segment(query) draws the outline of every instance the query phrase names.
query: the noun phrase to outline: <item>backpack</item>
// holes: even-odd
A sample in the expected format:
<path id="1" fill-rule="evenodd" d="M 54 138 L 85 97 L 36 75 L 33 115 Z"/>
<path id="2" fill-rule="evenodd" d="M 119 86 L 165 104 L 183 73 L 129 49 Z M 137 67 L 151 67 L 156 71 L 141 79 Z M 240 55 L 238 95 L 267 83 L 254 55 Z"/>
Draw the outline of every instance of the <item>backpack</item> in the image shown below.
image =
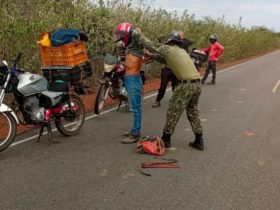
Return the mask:
<path id="1" fill-rule="evenodd" d="M 138 153 L 142 153 L 154 155 L 159 156 L 164 155 L 165 151 L 165 146 L 163 140 L 159 137 L 152 137 L 146 136 L 148 137 L 144 137 L 138 141 L 137 146 L 137 151 Z"/>

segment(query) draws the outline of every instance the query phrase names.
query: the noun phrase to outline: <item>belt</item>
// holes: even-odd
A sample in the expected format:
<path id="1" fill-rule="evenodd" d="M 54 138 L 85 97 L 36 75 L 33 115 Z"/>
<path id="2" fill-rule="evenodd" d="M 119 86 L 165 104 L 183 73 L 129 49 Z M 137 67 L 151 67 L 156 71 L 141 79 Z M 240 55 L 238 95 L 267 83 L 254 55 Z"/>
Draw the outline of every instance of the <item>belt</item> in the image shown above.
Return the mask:
<path id="1" fill-rule="evenodd" d="M 180 166 L 176 163 L 179 162 L 175 159 L 170 159 L 155 157 L 156 159 L 165 160 L 165 162 L 149 162 L 143 163 L 141 164 L 140 173 L 147 176 L 152 176 L 152 175 L 142 170 L 144 168 L 180 168 Z"/>
<path id="2" fill-rule="evenodd" d="M 193 80 L 178 80 L 179 83 L 196 83 L 200 82 L 200 79 L 197 79 Z"/>

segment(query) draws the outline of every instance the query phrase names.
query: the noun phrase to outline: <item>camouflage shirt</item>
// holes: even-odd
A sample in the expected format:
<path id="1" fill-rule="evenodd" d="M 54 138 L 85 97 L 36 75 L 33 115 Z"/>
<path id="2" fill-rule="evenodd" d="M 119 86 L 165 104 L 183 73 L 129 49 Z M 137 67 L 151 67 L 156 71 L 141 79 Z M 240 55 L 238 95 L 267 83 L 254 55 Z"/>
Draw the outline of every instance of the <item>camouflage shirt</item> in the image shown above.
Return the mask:
<path id="1" fill-rule="evenodd" d="M 199 79 L 200 75 L 195 67 L 194 63 L 193 62 L 190 57 L 185 50 L 176 45 L 172 46 L 153 42 L 143 35 L 138 33 L 137 32 L 137 36 L 139 36 L 139 41 L 143 44 L 145 48 L 149 50 L 158 53 L 153 56 L 154 60 L 155 59 L 159 62 L 166 64 L 173 72 L 178 80 L 192 80 Z"/>
<path id="2" fill-rule="evenodd" d="M 131 41 L 128 45 L 126 49 L 126 54 L 130 53 L 135 56 L 138 57 L 143 57 L 144 55 L 144 48 L 143 44 L 140 40 L 140 34 L 135 30 L 134 29 L 131 35 Z"/>

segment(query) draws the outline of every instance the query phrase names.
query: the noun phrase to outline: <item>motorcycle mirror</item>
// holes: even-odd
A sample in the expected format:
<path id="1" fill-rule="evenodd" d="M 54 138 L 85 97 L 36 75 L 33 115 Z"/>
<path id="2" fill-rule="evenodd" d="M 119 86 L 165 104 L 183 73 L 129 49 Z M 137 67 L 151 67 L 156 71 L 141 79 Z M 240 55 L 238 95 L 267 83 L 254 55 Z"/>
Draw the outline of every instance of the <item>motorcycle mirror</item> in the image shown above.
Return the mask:
<path id="1" fill-rule="evenodd" d="M 22 53 L 20 53 L 22 52 L 18 53 L 15 59 L 17 62 L 21 57 Z"/>
<path id="2" fill-rule="evenodd" d="M 16 67 L 18 62 L 21 57 L 22 53 L 21 52 L 17 54 L 15 59 L 13 60 L 14 62 L 13 68 L 15 72 L 16 71 Z"/>
<path id="3" fill-rule="evenodd" d="M 6 66 L 8 66 L 8 63 L 4 60 L 1 62 Z"/>

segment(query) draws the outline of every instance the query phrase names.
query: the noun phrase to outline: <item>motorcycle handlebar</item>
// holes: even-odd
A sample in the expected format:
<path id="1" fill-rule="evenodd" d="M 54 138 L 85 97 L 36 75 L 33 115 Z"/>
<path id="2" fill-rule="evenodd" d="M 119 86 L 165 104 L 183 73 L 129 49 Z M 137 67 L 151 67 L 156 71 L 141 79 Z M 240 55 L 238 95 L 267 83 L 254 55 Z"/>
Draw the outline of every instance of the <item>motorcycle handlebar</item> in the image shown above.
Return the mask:
<path id="1" fill-rule="evenodd" d="M 16 69 L 17 64 L 21 57 L 22 53 L 20 51 L 16 56 L 15 60 L 14 58 L 14 63 L 12 71 L 15 72 L 17 71 L 17 67 Z"/>

